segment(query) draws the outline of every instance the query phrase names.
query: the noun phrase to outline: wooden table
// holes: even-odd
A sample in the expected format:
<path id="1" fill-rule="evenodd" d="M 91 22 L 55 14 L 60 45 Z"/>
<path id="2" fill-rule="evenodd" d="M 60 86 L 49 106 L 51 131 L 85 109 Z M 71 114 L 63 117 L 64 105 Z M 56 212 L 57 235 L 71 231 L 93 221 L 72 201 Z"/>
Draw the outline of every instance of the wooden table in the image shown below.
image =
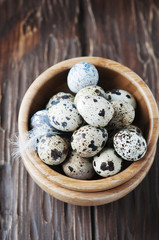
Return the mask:
<path id="1" fill-rule="evenodd" d="M 81 207 L 67 204 L 55 199 L 40 189 L 33 181 L 23 166 L 21 159 L 15 159 L 11 156 L 12 150 L 9 140 L 17 131 L 17 121 L 20 104 L 26 90 L 38 75 L 50 66 L 65 59 L 80 56 L 99 56 L 115 60 L 129 67 L 143 78 L 150 88 L 159 104 L 159 1 L 155 0 L 138 1 L 92 0 L 62 0 L 56 1 L 50 0 L 22 1 L 0 0 L 0 68 L 1 90 L 1 115 L 0 142 L 1 146 L 0 155 L 0 197 L 1 201 L 0 210 L 1 228 L 0 239 L 41 240 L 61 239 L 68 240 L 111 239 L 142 240 L 159 239 L 159 166 L 158 162 L 159 156 L 159 145 L 156 155 L 155 161 L 147 176 L 136 189 L 125 197 L 115 202 L 106 205 L 94 207 Z"/>

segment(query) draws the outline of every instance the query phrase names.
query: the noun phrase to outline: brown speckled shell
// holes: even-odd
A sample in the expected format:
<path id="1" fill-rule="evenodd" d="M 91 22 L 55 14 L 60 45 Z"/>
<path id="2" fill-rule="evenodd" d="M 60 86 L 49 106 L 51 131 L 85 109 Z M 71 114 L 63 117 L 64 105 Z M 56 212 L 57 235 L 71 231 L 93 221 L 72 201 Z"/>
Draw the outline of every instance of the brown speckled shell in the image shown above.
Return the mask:
<path id="1" fill-rule="evenodd" d="M 66 175 L 73 178 L 85 180 L 87 179 L 91 179 L 93 177 L 94 173 L 93 167 L 92 164 L 92 160 L 90 159 L 84 158 L 79 156 L 76 152 L 72 151 L 69 155 L 67 159 L 64 162 L 62 166 L 64 171 Z"/>

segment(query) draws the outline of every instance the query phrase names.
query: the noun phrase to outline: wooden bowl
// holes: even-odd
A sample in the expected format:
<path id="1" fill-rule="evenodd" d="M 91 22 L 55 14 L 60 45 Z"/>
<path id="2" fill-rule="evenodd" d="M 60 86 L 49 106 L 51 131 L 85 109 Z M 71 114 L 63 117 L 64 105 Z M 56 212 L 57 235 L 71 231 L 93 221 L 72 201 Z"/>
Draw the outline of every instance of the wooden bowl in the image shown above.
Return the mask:
<path id="1" fill-rule="evenodd" d="M 30 118 L 35 112 L 44 108 L 50 97 L 60 91 L 70 92 L 67 86 L 67 81 L 66 81 L 68 72 L 71 67 L 78 62 L 84 61 L 89 62 L 96 66 L 99 72 L 99 77 L 100 79 L 98 85 L 102 87 L 106 90 L 117 88 L 126 90 L 132 94 L 136 98 L 137 102 L 136 115 L 134 123 L 135 124 L 140 127 L 144 134 L 148 145 L 147 152 L 141 160 L 132 163 L 131 165 L 121 172 L 111 177 L 93 180 L 79 180 L 67 177 L 45 165 L 33 151 L 21 152 L 23 161 L 28 171 L 33 178 L 34 179 L 38 172 L 40 177 L 36 178 L 36 182 L 47 192 L 52 194 L 55 185 L 67 189 L 84 192 L 99 192 L 114 188 L 128 181 L 136 175 L 144 166 L 147 162 L 152 161 L 152 155 L 156 146 L 158 135 L 159 126 L 158 121 L 158 112 L 156 103 L 150 90 L 141 78 L 130 69 L 114 61 L 97 57 L 80 57 L 61 62 L 51 67 L 41 74 L 32 84 L 29 88 L 24 97 L 20 107 L 18 123 L 20 140 L 24 143 L 27 141 L 26 133 L 29 129 L 29 122 Z M 35 167 L 27 167 L 31 165 Z"/>
<path id="2" fill-rule="evenodd" d="M 82 192 L 71 190 L 67 188 L 64 188 L 59 185 L 54 183 L 47 178 L 44 181 L 43 177 L 43 173 L 42 175 L 40 171 L 39 172 L 29 159 L 27 155 L 24 152 L 24 163 L 27 162 L 25 165 L 26 165 L 26 169 L 30 172 L 31 176 L 36 183 L 43 189 L 48 193 L 54 197 L 60 200 L 74 205 L 85 206 L 94 206 L 106 204 L 117 200 L 123 197 L 129 193 L 137 187 L 145 177 L 150 169 L 151 166 L 154 160 L 155 153 L 156 151 L 156 147 L 149 159 L 137 174 L 129 180 L 121 185 L 111 189 L 95 192 Z M 39 179 L 43 179 L 40 182 Z M 32 169 L 31 173 L 30 169 Z"/>

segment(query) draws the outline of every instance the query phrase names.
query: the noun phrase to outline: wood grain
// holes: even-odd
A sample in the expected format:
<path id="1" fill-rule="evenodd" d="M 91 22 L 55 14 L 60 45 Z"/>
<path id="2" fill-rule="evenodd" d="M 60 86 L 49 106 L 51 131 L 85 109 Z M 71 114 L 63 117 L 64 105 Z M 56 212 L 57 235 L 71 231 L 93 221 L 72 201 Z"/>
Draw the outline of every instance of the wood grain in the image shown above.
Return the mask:
<path id="1" fill-rule="evenodd" d="M 116 202 L 98 207 L 78 207 L 58 201 L 42 191 L 32 180 L 25 170 L 21 160 L 13 159 L 11 155 L 12 149 L 8 140 L 17 130 L 17 120 L 20 103 L 24 94 L 31 83 L 40 73 L 50 66 L 65 59 L 80 56 L 100 56 L 118 61 L 129 67 L 143 78 L 150 87 L 159 105 L 159 39 L 158 35 L 159 13 L 159 4 L 157 0 L 138 1 L 134 0 L 127 1 L 123 0 L 117 2 L 113 0 L 109 1 L 99 0 L 74 1 L 64 0 L 56 1 L 52 0 L 22 1 L 0 0 L 0 60 L 1 97 L 0 160 L 0 177 L 1 187 L 0 220 L 1 224 L 0 233 L 0 239 L 50 239 L 133 239 L 156 240 L 159 236 L 158 224 L 159 220 L 159 182 L 158 173 L 159 145 L 156 155 L 155 161 L 148 175 L 138 188 L 122 199 Z"/>

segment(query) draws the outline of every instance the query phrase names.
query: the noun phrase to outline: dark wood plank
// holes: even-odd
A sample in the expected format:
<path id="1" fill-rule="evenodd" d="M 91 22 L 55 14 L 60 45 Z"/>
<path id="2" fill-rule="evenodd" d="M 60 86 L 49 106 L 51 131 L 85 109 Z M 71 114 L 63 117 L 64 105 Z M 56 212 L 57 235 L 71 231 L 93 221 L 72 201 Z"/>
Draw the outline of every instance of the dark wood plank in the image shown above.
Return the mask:
<path id="1" fill-rule="evenodd" d="M 12 148 L 8 140 L 17 130 L 17 120 L 20 103 L 26 90 L 34 79 L 43 71 L 50 66 L 62 60 L 83 55 L 89 55 L 100 56 L 113 59 L 122 63 L 129 67 L 141 76 L 149 86 L 159 105 L 159 34 L 158 30 L 159 18 L 159 5 L 157 0 L 135 1 L 128 1 L 122 0 L 118 2 L 114 1 L 94 0 L 71 1 L 67 0 L 55 1 L 49 0 L 39 1 L 18 1 L 5 0 L 0 2 L 0 60 L 1 97 L 0 160 L 0 190 L 1 202 L 0 207 L 1 239 L 69 239 L 148 239 L 158 239 L 159 235 L 158 225 L 159 219 L 159 186 L 158 173 L 159 169 L 157 161 L 159 157 L 159 150 L 157 152 L 155 161 L 147 177 L 136 190 L 117 202 L 97 207 L 79 207 L 64 203 L 53 198 L 39 188 L 33 181 L 26 171 L 20 159 L 15 159 L 11 156 Z"/>

